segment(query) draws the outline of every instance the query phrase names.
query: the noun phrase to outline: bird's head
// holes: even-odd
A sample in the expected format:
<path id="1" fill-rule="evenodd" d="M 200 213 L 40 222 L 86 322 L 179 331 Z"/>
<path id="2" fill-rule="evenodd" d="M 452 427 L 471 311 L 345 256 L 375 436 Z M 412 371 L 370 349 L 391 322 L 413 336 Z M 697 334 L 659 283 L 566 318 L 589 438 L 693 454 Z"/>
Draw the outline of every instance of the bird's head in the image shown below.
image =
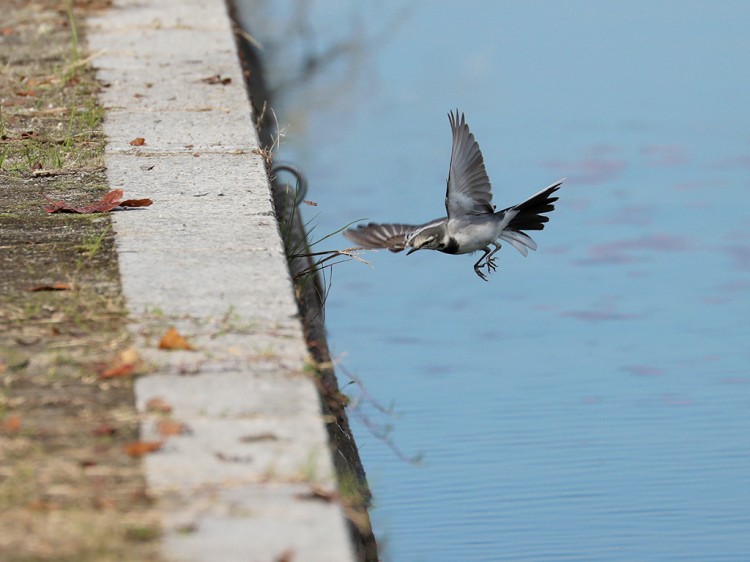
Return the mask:
<path id="1" fill-rule="evenodd" d="M 422 249 L 430 249 L 434 250 L 438 248 L 442 239 L 442 230 L 438 227 L 434 227 L 432 228 L 424 229 L 412 237 L 408 242 L 410 249 L 407 253 L 407 255 Z"/>

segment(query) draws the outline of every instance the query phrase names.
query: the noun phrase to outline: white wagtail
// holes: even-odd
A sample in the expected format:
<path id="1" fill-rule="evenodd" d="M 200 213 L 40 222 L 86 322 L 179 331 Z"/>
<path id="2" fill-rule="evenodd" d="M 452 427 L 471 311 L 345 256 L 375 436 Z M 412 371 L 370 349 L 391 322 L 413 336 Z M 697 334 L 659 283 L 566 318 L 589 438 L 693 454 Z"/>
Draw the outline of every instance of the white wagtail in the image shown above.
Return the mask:
<path id="1" fill-rule="evenodd" d="M 462 114 L 457 109 L 455 115 L 450 111 L 449 116 L 453 137 L 451 158 L 445 200 L 447 216 L 421 225 L 371 223 L 344 231 L 345 236 L 365 249 L 386 248 L 394 253 L 409 248 L 407 255 L 422 249 L 435 250 L 450 254 L 465 254 L 481 250 L 485 253 L 474 265 L 474 270 L 481 279 L 488 281 L 481 268 L 486 266 L 488 274 L 497 268 L 494 255 L 501 247 L 501 240 L 509 243 L 526 257 L 528 249 L 537 250 L 537 245 L 523 230 L 542 230 L 549 218 L 543 215 L 554 210 L 554 203 L 559 198 L 552 196 L 562 184 L 562 179 L 519 204 L 496 212 L 492 202 L 491 185 L 485 169 L 482 153 Z"/>

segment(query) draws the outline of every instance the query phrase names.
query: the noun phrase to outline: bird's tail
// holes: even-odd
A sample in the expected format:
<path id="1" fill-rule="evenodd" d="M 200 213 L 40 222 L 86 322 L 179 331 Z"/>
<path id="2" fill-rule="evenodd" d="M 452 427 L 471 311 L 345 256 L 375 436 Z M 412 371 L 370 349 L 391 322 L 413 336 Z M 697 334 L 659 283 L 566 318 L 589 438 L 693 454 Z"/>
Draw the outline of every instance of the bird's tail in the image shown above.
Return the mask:
<path id="1" fill-rule="evenodd" d="M 544 215 L 554 210 L 554 204 L 559 198 L 553 195 L 562 185 L 563 179 L 537 193 L 518 205 L 505 209 L 503 213 L 515 213 L 500 236 L 501 239 L 509 243 L 525 256 L 529 253 L 527 249 L 536 250 L 538 245 L 523 231 L 530 230 L 542 230 L 550 218 Z"/>

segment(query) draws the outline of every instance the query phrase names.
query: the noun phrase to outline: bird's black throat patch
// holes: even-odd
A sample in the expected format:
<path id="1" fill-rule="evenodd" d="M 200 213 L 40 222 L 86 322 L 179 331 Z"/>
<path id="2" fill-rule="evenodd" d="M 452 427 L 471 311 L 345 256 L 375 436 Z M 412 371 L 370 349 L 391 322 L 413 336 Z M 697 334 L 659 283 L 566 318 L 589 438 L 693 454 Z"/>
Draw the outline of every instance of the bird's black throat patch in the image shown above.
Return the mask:
<path id="1" fill-rule="evenodd" d="M 457 254 L 459 247 L 458 241 L 452 237 L 448 239 L 448 243 L 441 249 L 442 252 L 450 254 Z"/>

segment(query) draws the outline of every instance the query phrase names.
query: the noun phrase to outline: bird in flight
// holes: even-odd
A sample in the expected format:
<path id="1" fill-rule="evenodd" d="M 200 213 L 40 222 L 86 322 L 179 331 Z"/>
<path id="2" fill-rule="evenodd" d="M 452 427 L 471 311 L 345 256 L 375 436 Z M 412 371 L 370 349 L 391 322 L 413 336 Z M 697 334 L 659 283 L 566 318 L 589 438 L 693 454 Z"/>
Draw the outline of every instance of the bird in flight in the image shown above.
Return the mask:
<path id="1" fill-rule="evenodd" d="M 562 184 L 561 180 L 542 190 L 521 203 L 497 212 L 492 202 L 491 186 L 479 146 L 465 121 L 464 114 L 457 111 L 448 114 L 452 132 L 452 150 L 445 199 L 447 216 L 420 225 L 371 223 L 346 230 L 344 235 L 364 249 L 385 248 L 395 253 L 408 249 L 407 255 L 422 249 L 435 250 L 450 254 L 466 254 L 480 250 L 485 252 L 474 265 L 474 270 L 481 279 L 487 281 L 487 275 L 497 269 L 495 254 L 501 247 L 501 241 L 507 242 L 526 257 L 528 249 L 537 250 L 537 245 L 525 231 L 542 230 L 549 219 L 545 214 L 554 210 L 555 194 Z M 486 275 L 481 268 L 486 268 Z"/>

